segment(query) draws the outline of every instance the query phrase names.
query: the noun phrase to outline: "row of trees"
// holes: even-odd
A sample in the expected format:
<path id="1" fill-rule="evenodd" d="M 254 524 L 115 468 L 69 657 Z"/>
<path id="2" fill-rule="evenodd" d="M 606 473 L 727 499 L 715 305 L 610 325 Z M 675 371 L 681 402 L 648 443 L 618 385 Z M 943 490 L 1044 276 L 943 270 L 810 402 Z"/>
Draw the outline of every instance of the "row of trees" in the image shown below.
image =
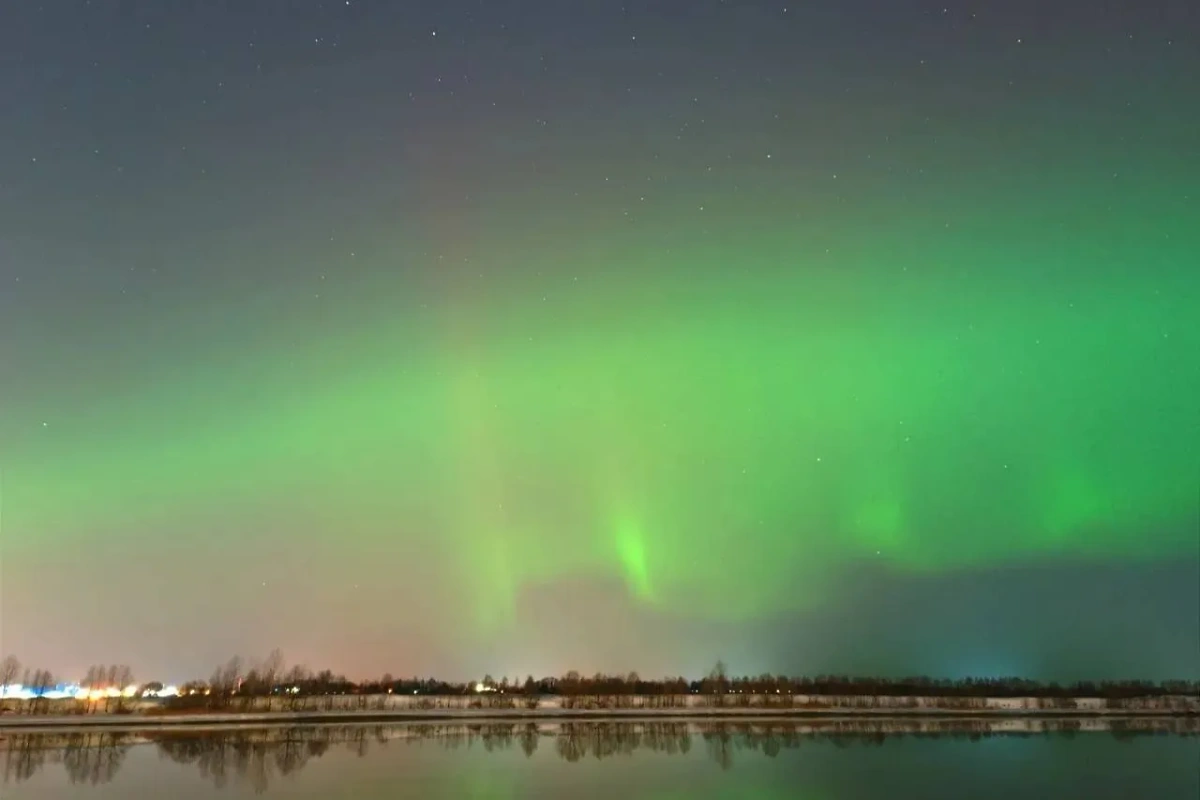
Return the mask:
<path id="1" fill-rule="evenodd" d="M 1066 683 L 1042 682 L 1019 678 L 989 678 L 937 679 L 926 676 L 895 678 L 825 675 L 807 678 L 767 674 L 756 676 L 731 676 L 725 664 L 719 661 L 702 680 L 682 678 L 645 679 L 635 672 L 624 675 L 594 674 L 591 678 L 573 670 L 560 677 L 493 678 L 490 674 L 478 682 L 456 683 L 430 678 L 397 678 L 387 673 L 377 679 L 354 682 L 329 670 L 312 671 L 301 665 L 286 666 L 283 655 L 277 648 L 260 660 L 247 660 L 236 656 L 215 668 L 208 680 L 193 680 L 180 686 L 180 695 L 211 708 L 227 708 L 236 701 L 263 697 L 269 710 L 278 698 L 305 696 L 408 694 L 442 696 L 481 693 L 535 697 L 552 695 L 570 699 L 593 697 L 711 695 L 791 695 L 873 697 L 913 697 L 926 696 L 952 698 L 1015 697 L 1056 698 L 1088 697 L 1115 700 L 1171 696 L 1200 696 L 1200 681 L 1176 681 L 1154 682 L 1135 680 Z M 114 699 L 121 710 L 121 692 L 135 683 L 132 670 L 126 665 L 97 665 L 88 669 L 81 686 L 94 690 L 117 690 L 103 695 L 106 703 Z M 0 662 L 0 687 L 19 682 L 39 695 L 56 684 L 50 670 L 24 670 L 17 658 L 10 656 Z M 153 682 L 140 687 L 142 691 L 163 689 L 161 683 Z"/>
<path id="2" fill-rule="evenodd" d="M 8 687 L 18 683 L 34 692 L 34 697 L 29 701 L 28 710 L 32 713 L 39 711 L 48 702 L 41 696 L 52 689 L 57 683 L 55 676 L 50 670 L 42 668 L 25 668 L 22 672 L 22 664 L 15 656 L 9 655 L 0 661 L 0 697 Z"/>
<path id="3" fill-rule="evenodd" d="M 59 684 L 60 680 L 49 669 L 26 667 L 22 670 L 22 664 L 15 656 L 9 655 L 0 661 L 0 697 L 10 686 L 19 685 L 31 694 L 27 701 L 27 707 L 30 712 L 37 712 L 49 703 L 45 696 Z M 89 667 L 80 686 L 101 693 L 97 699 L 103 698 L 105 712 L 111 710 L 112 704 L 116 700 L 118 712 L 124 710 L 125 691 L 134 685 L 134 674 L 129 665 L 94 665 Z M 139 691 L 162 689 L 162 684 L 148 684 L 141 687 L 134 687 Z"/>

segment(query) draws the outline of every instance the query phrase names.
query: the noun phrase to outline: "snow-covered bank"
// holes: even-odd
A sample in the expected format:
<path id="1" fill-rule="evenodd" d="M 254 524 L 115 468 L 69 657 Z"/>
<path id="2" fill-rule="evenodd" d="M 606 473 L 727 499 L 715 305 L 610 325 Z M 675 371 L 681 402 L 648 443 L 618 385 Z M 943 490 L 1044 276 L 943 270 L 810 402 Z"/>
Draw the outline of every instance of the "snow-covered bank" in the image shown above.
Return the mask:
<path id="1" fill-rule="evenodd" d="M 348 722 L 371 723 L 628 719 L 873 719 L 988 719 L 1004 722 L 1038 719 L 1073 719 L 1081 723 L 1116 719 L 1200 716 L 1200 697 L 1142 698 L 1115 703 L 1096 698 L 986 698 L 730 695 L 715 697 L 707 695 L 590 697 L 519 697 L 356 695 L 329 696 L 274 699 L 268 711 L 266 698 L 238 698 L 232 710 L 174 713 L 160 702 L 140 702 L 131 706 L 128 713 L 79 713 L 69 700 L 41 715 L 7 713 L 0 717 L 0 731 L 89 727 L 151 727 L 256 725 Z"/>
<path id="2" fill-rule="evenodd" d="M 946 715 L 940 717 L 826 714 L 819 716 L 765 716 L 745 713 L 665 715 L 592 712 L 585 715 L 572 714 L 500 715 L 420 718 L 413 715 L 380 717 L 368 714 L 214 714 L 201 717 L 98 717 L 99 722 L 80 724 L 79 717 L 27 718 L 23 724 L 0 730 L 0 751 L 9 738 L 33 735 L 53 744 L 56 737 L 96 736 L 141 737 L 152 741 L 156 736 L 219 735 L 226 733 L 257 736 L 265 742 L 298 729 L 339 730 L 374 729 L 376 738 L 399 739 L 452 738 L 456 736 L 485 736 L 535 732 L 541 735 L 562 735 L 593 727 L 631 731 L 672 731 L 678 734 L 732 731 L 750 735 L 784 732 L 799 735 L 1025 735 L 1061 732 L 1082 733 L 1112 732 L 1125 734 L 1160 733 L 1200 736 L 1200 717 L 1157 716 L 1149 717 L 993 717 Z"/>

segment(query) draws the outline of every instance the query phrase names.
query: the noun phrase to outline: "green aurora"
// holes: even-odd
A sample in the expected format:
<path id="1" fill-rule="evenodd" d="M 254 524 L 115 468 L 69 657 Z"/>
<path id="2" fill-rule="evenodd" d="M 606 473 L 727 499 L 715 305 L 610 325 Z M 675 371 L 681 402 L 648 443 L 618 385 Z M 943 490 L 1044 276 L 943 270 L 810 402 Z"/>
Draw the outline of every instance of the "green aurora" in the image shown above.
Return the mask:
<path id="1" fill-rule="evenodd" d="M 0 110 L 0 653 L 78 677 L 92 663 L 131 663 L 140 678 L 182 682 L 239 653 L 249 660 L 278 646 L 289 660 L 361 678 L 387 672 L 457 679 L 599 670 L 698 675 L 720 657 L 738 671 L 1018 674 L 1045 680 L 1200 677 L 1200 125 L 1195 98 L 1199 61 L 1186 4 L 1107 4 L 1071 12 L 1045 2 L 957 8 L 865 0 L 821 4 L 667 3 L 296 2 L 282 15 L 269 4 L 8 4 Z"/>
<path id="2" fill-rule="evenodd" d="M 716 231 L 651 271 L 634 250 L 604 253 L 623 268 L 558 280 L 537 296 L 490 296 L 457 289 L 435 313 L 376 313 L 329 337 L 261 347 L 230 346 L 140 384 L 103 387 L 107 396 L 74 412 L 45 398 L 47 426 L 24 433 L 5 473 L 5 524 L 17 547 L 48 539 L 80 547 L 123 527 L 150 530 L 218 501 L 226 507 L 303 497 L 333 513 L 306 535 L 345 536 L 381 549 L 396 538 L 462 553 L 460 584 L 471 587 L 470 615 L 483 630 L 510 622 L 514 597 L 523 585 L 571 574 L 619 575 L 637 602 L 740 620 L 821 601 L 842 565 L 876 558 L 905 571 L 939 571 L 1081 552 L 1104 558 L 1153 559 L 1189 551 L 1200 483 L 1195 398 L 1200 396 L 1200 288 L 1181 260 L 1198 237 L 1167 225 L 1154 232 L 1174 245 L 1147 253 L 1146 273 L 1080 282 L 1073 273 L 1106 265 L 1088 261 L 1117 230 L 1074 242 L 1068 231 L 1038 244 L 1055 257 L 1032 262 L 1026 248 L 978 239 L 969 220 L 938 246 L 886 237 L 814 266 L 804 251 L 789 263 L 787 237 L 778 237 L 759 255 L 733 231 Z M 254 309 L 219 321 L 252 340 Z M 951 266 L 969 253 L 982 253 L 970 273 Z"/>

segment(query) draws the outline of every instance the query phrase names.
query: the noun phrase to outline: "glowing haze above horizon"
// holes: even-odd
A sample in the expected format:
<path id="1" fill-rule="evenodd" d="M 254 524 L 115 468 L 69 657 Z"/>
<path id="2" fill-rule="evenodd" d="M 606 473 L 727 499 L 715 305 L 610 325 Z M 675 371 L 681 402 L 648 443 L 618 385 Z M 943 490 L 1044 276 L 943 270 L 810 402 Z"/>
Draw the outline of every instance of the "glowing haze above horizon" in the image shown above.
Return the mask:
<path id="1" fill-rule="evenodd" d="M 130 663 L 141 679 L 202 677 L 228 656 L 268 653 L 361 678 L 387 672 L 461 678 L 606 670 L 697 675 L 721 657 L 737 672 L 1027 675 L 1040 678 L 1200 677 L 1200 117 L 1192 97 L 1200 63 L 1200 21 L 1186 3 L 886 2 L 466 2 L 123 5 L 100 1 L 6 5 L 0 22 L 0 650 L 70 678 L 94 662 Z"/>

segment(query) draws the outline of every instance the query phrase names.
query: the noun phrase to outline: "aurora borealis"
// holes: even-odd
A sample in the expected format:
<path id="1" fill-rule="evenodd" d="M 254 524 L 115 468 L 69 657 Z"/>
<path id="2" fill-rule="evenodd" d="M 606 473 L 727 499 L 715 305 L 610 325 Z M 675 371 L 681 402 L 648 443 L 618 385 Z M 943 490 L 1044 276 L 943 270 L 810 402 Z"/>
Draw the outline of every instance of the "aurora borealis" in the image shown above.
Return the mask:
<path id="1" fill-rule="evenodd" d="M 810 3 L 409 2 L 353 1 L 201 10 L 58 2 L 0 12 L 0 271 L 0 649 L 66 672 L 111 659 L 172 680 L 278 646 L 292 659 L 358 674 L 596 671 L 697 672 L 723 656 L 735 670 L 1024 673 L 1033 677 L 1200 676 L 1200 120 L 1194 102 L 1200 22 L 1184 2 L 1116 4 L 1101 12 L 1077 3 Z"/>

